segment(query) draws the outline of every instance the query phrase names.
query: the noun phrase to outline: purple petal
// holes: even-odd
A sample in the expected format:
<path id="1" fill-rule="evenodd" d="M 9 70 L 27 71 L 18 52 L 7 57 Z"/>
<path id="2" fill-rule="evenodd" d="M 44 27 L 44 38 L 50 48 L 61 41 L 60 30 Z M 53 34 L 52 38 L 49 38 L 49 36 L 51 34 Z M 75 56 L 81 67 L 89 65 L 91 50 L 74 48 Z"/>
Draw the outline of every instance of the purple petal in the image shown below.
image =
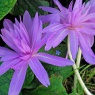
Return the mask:
<path id="1" fill-rule="evenodd" d="M 19 63 L 20 61 L 20 59 L 13 59 L 15 60 L 11 60 L 3 62 L 0 67 L 0 75 L 4 74 L 7 70 L 8 70 L 14 65 Z"/>
<path id="2" fill-rule="evenodd" d="M 81 19 L 82 21 L 83 22 L 84 22 L 88 20 L 95 19 L 95 13 L 91 13 L 89 14 L 85 17 Z"/>
<path id="3" fill-rule="evenodd" d="M 34 54 L 38 52 L 39 49 L 45 45 L 47 40 L 49 36 L 49 34 L 45 34 L 47 35 L 44 35 L 44 39 L 43 37 L 35 47 L 33 51 Z"/>
<path id="4" fill-rule="evenodd" d="M 46 31 L 47 33 L 52 32 L 59 31 L 59 30 L 64 28 L 63 24 L 58 23 L 54 23 L 52 24 L 51 24 L 45 28 L 43 30 L 44 34 Z"/>
<path id="5" fill-rule="evenodd" d="M 60 21 L 60 17 L 59 14 L 47 14 L 49 15 L 45 15 L 39 16 L 39 20 L 40 18 L 42 22 L 45 23 L 51 22 L 52 23 L 56 22 L 56 23 Z"/>
<path id="6" fill-rule="evenodd" d="M 73 5 L 73 1 L 71 1 L 68 8 L 70 12 L 71 10 L 72 12 Z"/>
<path id="7" fill-rule="evenodd" d="M 27 43 L 29 44 L 30 42 L 29 36 L 25 27 L 23 23 L 21 21 L 19 25 L 20 29 L 20 33 L 19 33 L 23 40 Z M 24 40 L 24 39 L 25 39 L 26 40 Z"/>
<path id="8" fill-rule="evenodd" d="M 32 32 L 32 40 L 31 38 L 32 42 L 31 47 L 34 48 L 37 43 L 41 38 L 42 34 L 41 32 L 42 28 L 42 23 L 38 18 L 38 14 L 37 12 L 33 21 L 33 24 L 32 29 L 33 27 Z M 35 27 L 36 25 L 36 29 Z"/>
<path id="9" fill-rule="evenodd" d="M 28 11 L 25 11 L 23 18 L 23 22 L 27 30 L 30 40 L 32 40 L 31 37 L 32 39 L 32 34 L 34 34 L 30 31 L 32 31 L 32 28 L 33 22 L 30 15 Z"/>
<path id="10" fill-rule="evenodd" d="M 3 55 L 7 55 L 7 52 L 9 55 L 10 52 L 14 52 L 4 47 L 0 47 L 0 57 L 5 56 Z"/>
<path id="11" fill-rule="evenodd" d="M 95 35 L 95 31 L 94 28 L 83 27 L 81 31 L 86 34 L 91 35 Z"/>
<path id="12" fill-rule="evenodd" d="M 13 25 L 17 25 L 15 26 L 19 27 L 19 22 L 15 17 L 15 24 Z M 15 27 L 14 26 L 14 28 L 15 28 Z"/>
<path id="13" fill-rule="evenodd" d="M 8 51 L 7 54 L 0 59 L 2 61 L 6 61 L 16 59 L 14 58 L 19 58 L 19 55 L 18 54 L 14 52 L 12 54 L 12 51 L 9 55 L 8 53 Z"/>
<path id="14" fill-rule="evenodd" d="M 16 47 L 13 41 L 14 40 L 14 36 L 12 35 L 11 34 L 8 30 L 4 29 L 1 29 L 2 35 L 4 36 L 1 36 L 1 37 L 6 44 L 14 50 L 18 52 L 19 52 L 18 48 Z M 15 47 L 14 48 L 14 46 L 15 46 Z"/>
<path id="15" fill-rule="evenodd" d="M 56 38 L 55 36 L 55 39 L 52 44 L 53 48 L 54 48 L 60 44 L 68 34 L 70 32 L 65 29 L 61 31 L 60 32 Z"/>
<path id="16" fill-rule="evenodd" d="M 13 24 L 10 20 L 6 19 L 5 19 L 3 23 L 4 28 L 9 29 L 9 28 L 13 28 Z"/>
<path id="17" fill-rule="evenodd" d="M 61 29 L 56 32 L 54 33 L 51 33 L 46 43 L 45 50 L 50 50 L 53 45 L 53 49 L 54 48 L 61 43 L 61 42 L 67 35 L 69 31 L 66 31 L 65 29 Z"/>
<path id="18" fill-rule="evenodd" d="M 50 85 L 49 79 L 46 71 L 43 67 L 42 65 L 37 58 L 33 58 L 31 59 L 30 59 L 28 63 L 29 63 L 30 68 L 31 68 L 35 75 L 38 79 L 44 86 L 48 87 L 48 85 Z"/>
<path id="19" fill-rule="evenodd" d="M 94 6 L 95 6 L 95 0 L 90 0 L 91 5 Z"/>
<path id="20" fill-rule="evenodd" d="M 57 66 L 64 66 L 73 65 L 73 62 L 67 59 L 60 57 L 59 57 L 52 55 L 44 53 L 38 53 L 34 56 L 37 56 L 39 60 L 40 60 L 49 64 L 51 64 Z"/>
<path id="21" fill-rule="evenodd" d="M 58 7 L 62 13 L 66 14 L 67 13 L 67 9 L 61 5 L 61 3 L 57 0 L 53 0 L 54 2 Z"/>
<path id="22" fill-rule="evenodd" d="M 95 65 L 95 56 L 89 53 L 81 47 L 82 52 L 83 56 L 86 61 L 87 62 L 92 65 Z"/>
<path id="23" fill-rule="evenodd" d="M 89 46 L 90 46 L 91 48 L 94 43 L 94 36 L 92 35 L 82 34 L 85 39 L 86 37 L 86 44 L 87 42 Z"/>
<path id="24" fill-rule="evenodd" d="M 95 13 L 95 6 L 91 6 L 89 13 Z"/>
<path id="25" fill-rule="evenodd" d="M 94 54 L 86 40 L 86 36 L 85 39 L 79 31 L 78 34 L 79 38 L 78 36 L 80 44 L 83 49 L 87 51 L 85 52 L 87 52 L 93 56 Z"/>
<path id="26" fill-rule="evenodd" d="M 60 11 L 54 8 L 48 7 L 39 6 L 41 7 L 38 7 L 47 12 L 48 12 L 56 14 L 56 13 L 60 13 Z"/>
<path id="27" fill-rule="evenodd" d="M 82 5 L 82 0 L 76 0 L 75 5 L 74 3 L 74 8 L 72 9 L 76 10 L 76 9 L 81 7 Z"/>
<path id="28" fill-rule="evenodd" d="M 54 35 L 55 37 L 55 33 L 50 33 L 52 34 L 48 34 L 50 35 L 48 39 L 47 40 L 45 48 L 46 51 L 50 50 L 52 46 L 52 44 L 55 39 Z"/>
<path id="29" fill-rule="evenodd" d="M 70 31 L 70 36 L 69 34 L 70 38 L 70 49 L 73 59 L 77 58 L 76 57 L 76 56 L 78 49 L 78 37 L 76 33 L 76 31 Z"/>
<path id="30" fill-rule="evenodd" d="M 32 20 L 30 15 L 28 11 L 25 11 L 24 15 L 23 16 L 23 22 L 27 30 L 29 30 L 29 29 L 31 26 Z"/>
<path id="31" fill-rule="evenodd" d="M 19 95 L 21 89 L 24 82 L 25 77 L 27 68 L 27 64 L 25 64 L 22 68 L 15 71 L 11 81 L 9 90 L 8 95 Z"/>
<path id="32" fill-rule="evenodd" d="M 95 56 L 92 50 L 91 49 L 91 48 L 87 42 L 86 40 L 86 36 L 84 40 L 83 36 L 81 35 L 82 34 L 78 32 L 79 36 L 80 47 L 82 51 L 84 58 L 88 63 L 93 64 L 95 63 Z"/>

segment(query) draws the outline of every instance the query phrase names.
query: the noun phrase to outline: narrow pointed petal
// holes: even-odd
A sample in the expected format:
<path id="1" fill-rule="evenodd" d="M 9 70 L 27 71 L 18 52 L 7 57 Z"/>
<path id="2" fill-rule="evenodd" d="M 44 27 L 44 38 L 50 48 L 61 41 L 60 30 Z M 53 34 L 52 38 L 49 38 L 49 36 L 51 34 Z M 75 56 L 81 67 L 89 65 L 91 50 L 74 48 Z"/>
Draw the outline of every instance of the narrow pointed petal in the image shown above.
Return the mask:
<path id="1" fill-rule="evenodd" d="M 85 51 L 82 47 L 80 47 L 82 51 L 83 56 L 86 61 L 87 62 L 92 65 L 95 65 L 95 56 L 87 52 L 86 53 L 86 49 Z"/>
<path id="2" fill-rule="evenodd" d="M 15 60 L 11 60 L 3 62 L 0 67 L 0 75 L 4 74 L 5 72 L 9 70 L 12 66 L 19 63 L 20 61 L 20 59 L 13 59 Z"/>
<path id="3" fill-rule="evenodd" d="M 84 18 L 81 19 L 82 22 L 84 22 L 88 20 L 95 19 L 95 13 L 90 13 L 92 14 L 89 14 Z"/>
<path id="4" fill-rule="evenodd" d="M 2 34 L 1 37 L 6 44 L 14 50 L 18 52 L 19 51 L 16 46 L 14 47 L 15 44 L 13 42 L 14 38 L 13 35 L 11 35 L 9 31 L 5 29 L 1 29 Z M 2 35 L 3 35 L 3 36 L 2 37 Z M 11 41 L 11 39 L 12 39 L 12 40 Z"/>
<path id="5" fill-rule="evenodd" d="M 70 31 L 66 31 L 66 29 L 62 28 L 64 29 L 61 29 L 56 32 L 51 34 L 48 39 L 46 43 L 45 50 L 50 50 L 52 46 L 54 48 L 61 43 L 62 40 L 66 37 L 69 32 Z"/>
<path id="6" fill-rule="evenodd" d="M 49 64 L 57 66 L 66 66 L 73 65 L 73 62 L 67 59 L 59 57 L 52 55 L 44 53 L 38 53 L 35 55 L 39 58 L 38 59 Z"/>
<path id="7" fill-rule="evenodd" d="M 37 58 L 33 58 L 28 61 L 30 67 L 39 81 L 45 86 L 48 87 L 48 85 L 50 85 L 49 79 L 46 71 Z"/>
<path id="8" fill-rule="evenodd" d="M 19 33 L 22 38 L 24 41 L 25 42 L 29 44 L 30 41 L 29 36 L 25 27 L 23 23 L 21 21 L 19 25 L 20 29 L 20 33 Z"/>
<path id="9" fill-rule="evenodd" d="M 89 46 L 90 46 L 91 48 L 94 43 L 94 36 L 85 34 L 82 34 L 85 39 L 86 37 L 86 44 L 87 42 Z"/>
<path id="10" fill-rule="evenodd" d="M 69 34 L 70 40 L 70 49 L 73 59 L 77 58 L 76 57 L 76 56 L 78 49 L 78 37 L 76 33 L 76 31 L 70 31 L 70 36 Z"/>
<path id="11" fill-rule="evenodd" d="M 52 44 L 53 48 L 54 48 L 60 44 L 68 34 L 70 32 L 66 30 L 68 29 L 65 29 L 61 31 L 60 32 L 59 34 L 53 42 Z"/>
<path id="12" fill-rule="evenodd" d="M 44 35 L 44 36 L 39 42 L 39 44 L 38 42 L 33 51 L 34 54 L 38 52 L 39 49 L 45 45 L 47 40 L 49 36 L 49 34 L 48 34 Z"/>
<path id="13" fill-rule="evenodd" d="M 4 47 L 1 47 L 0 45 L 0 57 L 1 57 L 7 54 L 8 53 L 12 52 L 12 51 Z"/>
<path id="14" fill-rule="evenodd" d="M 56 13 L 60 13 L 60 11 L 54 8 L 50 7 L 45 7 L 42 6 L 38 7 L 45 11 L 56 14 Z"/>
<path id="15" fill-rule="evenodd" d="M 13 52 L 14 53 L 8 54 L 7 54 L 0 59 L 1 61 L 5 61 L 12 60 L 16 58 L 19 58 L 19 55 L 18 54 Z"/>
<path id="16" fill-rule="evenodd" d="M 76 9 L 81 7 L 82 5 L 82 0 L 76 0 L 75 5 L 74 3 L 74 8 L 72 9 L 76 10 Z"/>
<path id="17" fill-rule="evenodd" d="M 88 35 L 87 37 L 86 35 L 88 43 L 90 47 L 92 47 L 94 43 L 94 36 L 92 36 Z"/>
<path id="18" fill-rule="evenodd" d="M 73 5 L 73 1 L 71 1 L 68 8 L 70 12 L 71 10 L 72 12 Z"/>
<path id="19" fill-rule="evenodd" d="M 33 30 L 32 36 L 31 43 L 32 41 L 31 46 L 33 49 L 37 43 L 41 38 L 42 33 L 41 32 L 42 27 L 42 23 L 38 18 L 38 14 L 37 12 L 33 21 L 33 24 L 32 29 L 33 27 L 32 32 Z M 35 27 L 36 25 L 36 29 Z"/>
<path id="20" fill-rule="evenodd" d="M 15 17 L 15 24 L 13 25 L 17 25 L 15 26 L 19 27 L 19 22 Z"/>
<path id="21" fill-rule="evenodd" d="M 52 32 L 47 40 L 45 48 L 46 51 L 50 50 L 52 46 L 52 44 L 55 39 L 54 35 L 55 36 L 54 32 L 53 34 Z"/>
<path id="22" fill-rule="evenodd" d="M 95 29 L 93 28 L 83 27 L 81 31 L 86 34 L 91 35 L 95 35 Z"/>
<path id="23" fill-rule="evenodd" d="M 52 32 L 59 31 L 59 30 L 64 28 L 63 24 L 58 23 L 54 23 L 50 25 L 45 28 L 44 27 L 43 33 L 45 33 L 48 32 L 46 33 Z"/>
<path id="24" fill-rule="evenodd" d="M 23 22 L 27 30 L 29 30 L 30 24 L 31 26 L 32 21 L 31 17 L 28 11 L 25 11 L 23 18 Z"/>
<path id="25" fill-rule="evenodd" d="M 17 70 L 15 70 L 15 71 L 10 84 L 8 95 L 19 95 L 21 89 L 24 82 L 25 77 L 27 68 L 28 67 L 26 63 L 23 67 Z"/>
<path id="26" fill-rule="evenodd" d="M 93 56 L 94 56 L 94 54 L 86 40 L 85 38 L 84 40 L 84 38 L 80 32 L 78 32 L 79 41 L 82 48 L 89 54 Z"/>
<path id="27" fill-rule="evenodd" d="M 62 13 L 66 14 L 67 13 L 67 9 L 61 5 L 61 3 L 57 0 L 53 0 L 54 2 L 58 7 Z"/>
<path id="28" fill-rule="evenodd" d="M 40 18 L 42 22 L 45 23 L 52 22 L 50 23 L 59 22 L 60 21 L 60 17 L 59 14 L 49 14 L 47 15 L 43 15 L 39 16 L 39 20 Z"/>
<path id="29" fill-rule="evenodd" d="M 9 28 L 13 28 L 13 24 L 10 20 L 6 19 L 5 19 L 3 23 L 4 28 L 9 29 Z"/>
<path id="30" fill-rule="evenodd" d="M 79 32 L 79 37 L 80 47 L 82 51 L 84 59 L 90 64 L 95 64 L 95 56 L 92 50 L 91 49 L 91 48 L 87 42 Z"/>

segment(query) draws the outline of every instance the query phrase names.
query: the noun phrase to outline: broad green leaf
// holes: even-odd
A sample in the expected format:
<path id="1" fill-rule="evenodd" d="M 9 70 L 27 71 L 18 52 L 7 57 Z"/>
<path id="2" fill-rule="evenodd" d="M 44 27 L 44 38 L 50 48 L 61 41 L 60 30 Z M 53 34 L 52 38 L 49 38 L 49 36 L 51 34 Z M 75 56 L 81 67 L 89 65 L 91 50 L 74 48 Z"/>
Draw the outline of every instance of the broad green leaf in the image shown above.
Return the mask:
<path id="1" fill-rule="evenodd" d="M 34 91 L 30 91 L 30 93 L 28 92 L 25 94 L 24 92 L 23 95 L 68 95 L 63 85 L 62 84 L 62 80 L 63 80 L 62 76 L 58 75 L 52 75 L 50 79 L 50 83 L 51 83 L 49 87 L 45 87 L 41 85 L 35 90 Z"/>
<path id="2" fill-rule="evenodd" d="M 44 6 L 42 5 L 47 6 L 49 6 L 49 2 L 48 1 L 40 0 L 17 0 L 17 2 L 11 12 L 11 14 L 16 15 L 24 15 L 22 14 L 26 11 L 24 10 L 28 10 L 32 18 L 33 16 L 34 18 L 35 13 L 38 12 L 40 13 L 38 14 L 44 14 L 45 12 L 40 9 L 39 6 Z"/>
<path id="3" fill-rule="evenodd" d="M 0 0 L 0 20 L 7 14 L 9 13 L 15 4 L 17 0 Z"/>
<path id="4" fill-rule="evenodd" d="M 62 76 L 64 81 L 65 81 L 65 79 L 71 76 L 73 72 L 72 67 L 73 66 L 60 67 L 50 65 L 43 63 L 45 64 L 43 64 L 49 75 L 49 76 L 53 74 L 58 74 Z"/>
<path id="5" fill-rule="evenodd" d="M 8 91 L 11 79 L 13 74 L 13 70 L 10 70 L 1 76 L 0 77 L 0 95 L 8 95 Z"/>

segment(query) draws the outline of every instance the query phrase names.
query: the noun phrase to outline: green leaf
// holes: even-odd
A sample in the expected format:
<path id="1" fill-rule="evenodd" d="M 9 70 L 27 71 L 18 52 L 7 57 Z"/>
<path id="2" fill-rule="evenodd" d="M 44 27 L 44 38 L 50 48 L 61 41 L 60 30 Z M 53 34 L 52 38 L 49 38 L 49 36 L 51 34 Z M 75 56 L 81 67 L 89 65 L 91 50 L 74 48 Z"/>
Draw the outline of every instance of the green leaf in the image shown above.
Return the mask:
<path id="1" fill-rule="evenodd" d="M 84 95 L 84 91 L 79 82 L 77 84 L 77 93 L 81 95 Z"/>
<path id="2" fill-rule="evenodd" d="M 62 76 L 64 81 L 65 81 L 65 79 L 71 76 L 73 72 L 72 67 L 73 66 L 60 67 L 50 65 L 46 64 L 43 64 L 49 75 L 49 76 L 53 74 L 58 74 Z"/>
<path id="3" fill-rule="evenodd" d="M 7 14 L 9 13 L 15 4 L 17 0 L 0 0 L 0 20 Z"/>
<path id="4" fill-rule="evenodd" d="M 49 2 L 43 0 L 39 0 L 39 2 L 40 2 L 42 6 L 49 6 Z"/>
<path id="5" fill-rule="evenodd" d="M 8 95 L 8 91 L 10 82 L 13 74 L 13 70 L 10 70 L 1 76 L 0 77 L 0 95 Z"/>
<path id="6" fill-rule="evenodd" d="M 17 0 L 17 2 L 11 12 L 11 14 L 16 15 L 24 15 L 22 14 L 26 11 L 24 10 L 28 10 L 32 18 L 33 16 L 34 18 L 35 13 L 38 12 L 40 13 L 38 14 L 42 14 L 46 13 L 39 8 L 37 7 L 45 5 L 43 6 L 49 6 L 49 2 L 48 1 L 38 0 Z"/>
<path id="7" fill-rule="evenodd" d="M 23 88 L 27 89 L 31 88 L 31 82 L 33 81 L 34 77 L 34 75 L 31 69 L 29 68 L 31 67 L 28 67 L 25 80 L 24 83 Z"/>
<path id="8" fill-rule="evenodd" d="M 50 79 L 50 83 L 51 83 L 49 87 L 45 87 L 41 85 L 35 90 L 30 92 L 31 93 L 25 93 L 27 94 L 23 93 L 23 95 L 68 95 L 63 85 L 62 84 L 62 80 L 63 80 L 62 76 L 58 75 L 52 75 Z"/>

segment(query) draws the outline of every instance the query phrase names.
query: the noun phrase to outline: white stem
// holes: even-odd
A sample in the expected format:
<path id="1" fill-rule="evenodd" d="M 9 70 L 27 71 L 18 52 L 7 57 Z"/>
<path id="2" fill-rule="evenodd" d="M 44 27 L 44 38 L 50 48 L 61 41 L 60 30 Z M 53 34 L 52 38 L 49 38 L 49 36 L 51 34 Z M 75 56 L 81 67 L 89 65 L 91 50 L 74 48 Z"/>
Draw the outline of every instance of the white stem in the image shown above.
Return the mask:
<path id="1" fill-rule="evenodd" d="M 75 62 L 72 57 L 72 55 L 70 49 L 69 36 L 68 39 L 68 51 L 70 59 L 74 62 L 73 68 L 77 77 L 78 80 L 85 93 L 88 95 L 92 95 L 85 85 L 80 75 L 78 70 L 77 69 Z"/>
<path id="2" fill-rule="evenodd" d="M 68 58 L 68 52 L 67 50 L 66 59 Z"/>
<path id="3" fill-rule="evenodd" d="M 81 49 L 79 47 L 77 58 L 76 63 L 76 67 L 79 68 L 81 59 Z M 76 92 L 77 84 L 77 77 L 75 73 L 74 78 L 74 88 Z"/>
<path id="4" fill-rule="evenodd" d="M 79 48 L 77 57 L 76 64 L 77 68 L 79 68 L 81 59 L 81 49 Z"/>

